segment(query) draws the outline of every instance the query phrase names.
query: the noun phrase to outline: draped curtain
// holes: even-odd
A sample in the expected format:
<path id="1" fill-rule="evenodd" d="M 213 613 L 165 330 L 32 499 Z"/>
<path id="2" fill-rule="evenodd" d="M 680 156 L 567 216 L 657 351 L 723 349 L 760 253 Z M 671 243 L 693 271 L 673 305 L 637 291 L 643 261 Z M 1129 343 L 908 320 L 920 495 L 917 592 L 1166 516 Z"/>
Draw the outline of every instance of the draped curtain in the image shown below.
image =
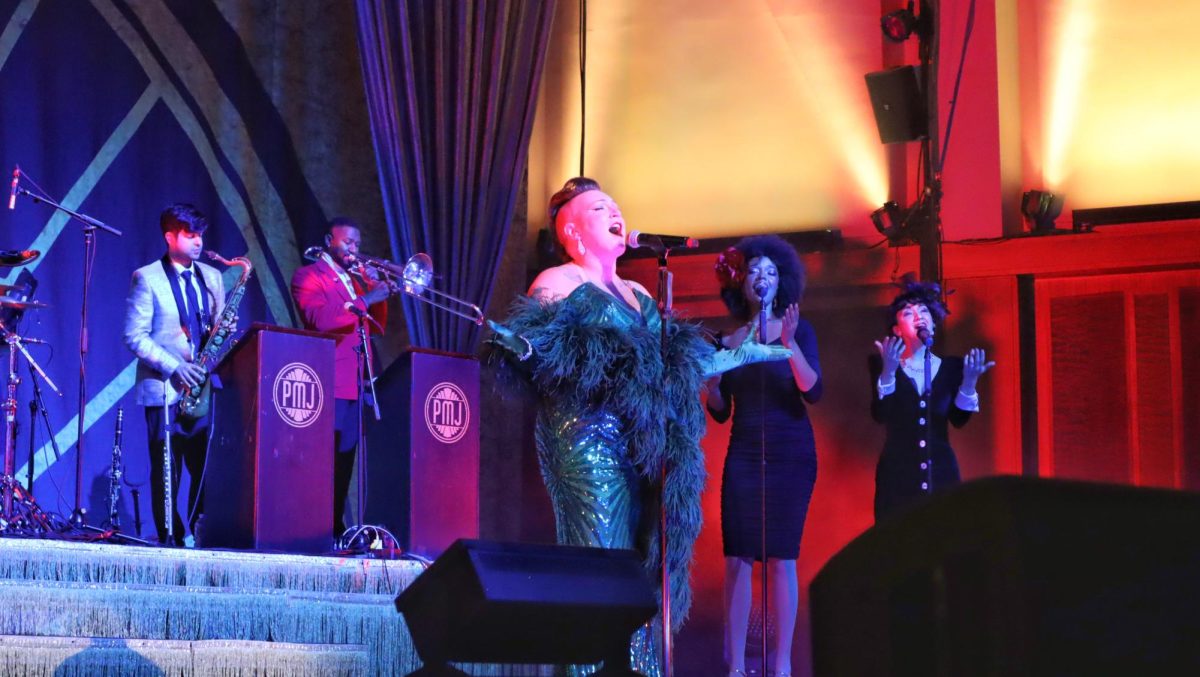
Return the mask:
<path id="1" fill-rule="evenodd" d="M 399 262 L 420 251 L 430 255 L 436 272 L 432 287 L 486 308 L 509 230 L 520 180 L 525 166 L 536 100 L 554 10 L 553 0 L 357 0 L 359 36 L 365 86 L 393 254 Z M 406 296 L 402 299 L 411 341 L 415 346 L 473 354 L 480 336 L 477 325 Z"/>

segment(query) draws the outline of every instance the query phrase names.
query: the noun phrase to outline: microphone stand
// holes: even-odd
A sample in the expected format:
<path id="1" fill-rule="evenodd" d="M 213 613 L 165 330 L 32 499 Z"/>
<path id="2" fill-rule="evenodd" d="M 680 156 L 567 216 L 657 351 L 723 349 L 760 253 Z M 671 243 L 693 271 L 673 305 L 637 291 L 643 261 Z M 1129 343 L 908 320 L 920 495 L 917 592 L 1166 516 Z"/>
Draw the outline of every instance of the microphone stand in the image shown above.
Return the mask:
<path id="1" fill-rule="evenodd" d="M 663 650 L 663 677 L 671 677 L 673 670 L 673 653 L 671 629 L 671 586 L 667 560 L 668 542 L 667 526 L 669 518 L 665 498 L 665 486 L 667 478 L 667 466 L 664 452 L 660 478 L 659 524 L 660 588 L 660 601 L 662 626 L 661 630 Z M 657 305 L 660 321 L 660 350 L 663 367 L 664 381 L 669 377 L 666 369 L 669 347 L 667 321 L 673 305 L 672 275 L 668 267 L 670 248 L 663 246 L 654 246 L 658 258 Z M 668 424 L 668 418 L 664 417 L 664 432 Z M 664 434 L 664 446 L 668 437 Z"/>
<path id="2" fill-rule="evenodd" d="M 767 460 L 766 455 L 766 386 L 767 372 L 764 365 L 760 370 L 760 484 L 760 550 L 762 558 L 761 580 L 762 621 L 760 634 L 762 661 L 762 674 L 767 674 L 768 656 L 768 624 L 769 592 L 768 587 L 769 579 L 767 555 L 767 541 L 766 530 L 767 524 L 766 489 Z M 758 341 L 765 346 L 768 342 L 767 327 L 769 316 L 765 302 L 767 287 L 754 289 L 759 298 L 760 308 L 759 312 Z"/>
<path id="3" fill-rule="evenodd" d="M 924 458 L 923 458 L 926 489 L 926 494 L 932 494 L 933 490 L 932 467 L 932 448 L 931 443 L 932 421 L 932 386 L 931 349 L 933 341 L 932 334 L 926 331 L 921 339 L 925 348 L 923 359 L 923 399 L 928 403 L 925 410 Z"/>
<path id="4" fill-rule="evenodd" d="M 668 540 L 667 527 L 669 518 L 665 498 L 665 487 L 667 476 L 667 465 L 664 458 L 660 479 L 659 521 L 660 585 L 661 591 L 660 603 L 662 619 L 663 677 L 673 677 L 673 641 L 671 631 L 671 586 L 667 560 Z M 669 348 L 667 321 L 673 307 L 673 276 L 668 267 L 670 251 L 676 248 L 689 248 L 694 245 L 685 240 L 664 242 L 657 237 L 642 244 L 653 249 L 657 253 L 658 271 L 656 298 L 660 322 L 660 348 L 665 380 L 669 376 L 666 370 Z M 669 421 L 664 417 L 664 431 Z M 667 438 L 664 433 L 664 445 Z"/>
<path id="5" fill-rule="evenodd" d="M 39 413 L 49 439 L 54 456 L 57 461 L 61 456 L 57 441 L 49 421 L 48 412 L 45 405 L 39 380 L 36 375 L 38 372 L 31 361 L 27 364 L 33 389 L 33 398 L 30 402 L 30 446 L 29 463 L 27 469 L 28 488 L 27 493 L 31 502 L 33 501 L 33 494 L 35 467 L 35 440 L 36 420 L 35 416 Z M 50 530 L 49 520 L 44 520 L 46 529 Z M 57 394 L 62 395 L 60 391 L 54 390 Z"/>
<path id="6" fill-rule="evenodd" d="M 358 425 L 357 438 L 358 470 L 356 483 L 357 523 L 344 532 L 338 544 L 339 548 L 345 550 L 362 550 L 362 554 L 369 554 L 375 543 L 385 535 L 393 547 L 397 540 L 382 526 L 367 525 L 365 517 L 367 462 L 367 448 L 363 407 L 363 398 L 369 389 L 375 422 L 382 419 L 375 388 L 375 378 L 373 366 L 369 351 L 368 321 L 375 322 L 368 312 L 359 315 L 356 330 L 360 344 L 356 347 L 357 367 L 356 371 L 358 399 L 357 418 Z"/>
<path id="7" fill-rule="evenodd" d="M 51 199 L 31 193 L 26 188 L 18 187 L 15 193 L 27 195 L 35 201 L 46 204 L 59 211 L 63 212 L 83 224 L 84 244 L 84 268 L 82 280 L 81 321 L 79 340 L 79 388 L 77 434 L 77 450 L 75 476 L 75 504 L 70 519 L 72 525 L 78 527 L 86 523 L 86 511 L 82 505 L 83 470 L 84 458 L 84 437 L 86 413 L 86 361 L 88 350 L 88 336 L 87 327 L 89 292 L 95 254 L 95 232 L 99 229 L 116 236 L 123 236 L 120 231 L 93 218 L 70 209 Z"/>

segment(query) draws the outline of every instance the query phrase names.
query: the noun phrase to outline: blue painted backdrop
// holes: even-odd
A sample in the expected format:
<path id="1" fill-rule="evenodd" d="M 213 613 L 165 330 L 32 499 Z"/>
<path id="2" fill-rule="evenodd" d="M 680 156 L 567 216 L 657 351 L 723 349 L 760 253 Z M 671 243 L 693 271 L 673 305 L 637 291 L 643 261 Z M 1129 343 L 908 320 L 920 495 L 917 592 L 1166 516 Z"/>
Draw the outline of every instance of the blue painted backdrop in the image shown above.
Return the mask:
<path id="1" fill-rule="evenodd" d="M 131 272 L 165 252 L 156 217 L 165 204 L 191 201 L 210 217 L 206 246 L 228 257 L 249 256 L 256 272 L 240 311 L 242 325 L 258 320 L 293 326 L 297 320 L 286 288 L 305 246 L 318 243 L 327 216 L 343 212 L 365 223 L 367 244 L 382 252 L 387 249 L 350 3 L 217 2 L 210 0 L 6 0 L 0 4 L 0 165 L 9 173 L 17 163 L 25 174 L 22 185 L 123 231 L 121 238 L 99 232 L 91 291 L 82 497 L 92 525 L 104 523 L 116 409 L 125 407 L 126 486 L 122 487 L 122 527 L 132 532 L 131 486 L 141 486 L 142 534 L 151 534 L 144 418 L 132 401 L 134 359 L 122 342 L 124 303 Z M 64 395 L 44 391 L 49 425 L 29 426 L 30 376 L 22 365 L 18 401 L 17 477 L 24 484 L 32 441 L 36 498 L 43 509 L 68 516 L 74 506 L 80 320 L 84 243 L 80 224 L 24 196 L 12 211 L 0 213 L 0 249 L 38 249 L 43 256 L 25 267 L 40 281 L 36 297 L 50 307 L 27 313 L 20 331 L 50 344 L 29 348 Z M 0 283 L 15 280 L 19 269 L 0 269 Z"/>

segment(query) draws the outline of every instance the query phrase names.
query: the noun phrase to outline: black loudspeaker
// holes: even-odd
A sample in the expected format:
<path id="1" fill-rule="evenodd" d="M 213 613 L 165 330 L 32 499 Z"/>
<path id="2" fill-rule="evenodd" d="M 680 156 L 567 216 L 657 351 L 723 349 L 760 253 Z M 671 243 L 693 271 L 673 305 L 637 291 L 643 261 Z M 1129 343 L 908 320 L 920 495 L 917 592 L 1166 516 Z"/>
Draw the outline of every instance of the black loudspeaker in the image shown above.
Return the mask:
<path id="1" fill-rule="evenodd" d="M 1010 477 L 983 480 L 962 485 L 868 530 L 832 558 L 811 583 L 811 598 L 815 675 L 1137 675 L 1200 674 L 1200 494 L 1085 483 Z"/>
<path id="2" fill-rule="evenodd" d="M 623 662 L 627 671 L 630 636 L 657 612 L 656 596 L 638 555 L 635 551 L 563 546 L 504 543 L 459 539 L 394 600 L 403 616 L 425 668 L 419 674 L 446 674 L 445 662 L 576 664 Z"/>
<path id="3" fill-rule="evenodd" d="M 910 65 L 869 73 L 865 77 L 871 103 L 882 144 L 886 144 L 913 141 L 927 137 L 928 126 L 925 105 L 916 69 Z"/>

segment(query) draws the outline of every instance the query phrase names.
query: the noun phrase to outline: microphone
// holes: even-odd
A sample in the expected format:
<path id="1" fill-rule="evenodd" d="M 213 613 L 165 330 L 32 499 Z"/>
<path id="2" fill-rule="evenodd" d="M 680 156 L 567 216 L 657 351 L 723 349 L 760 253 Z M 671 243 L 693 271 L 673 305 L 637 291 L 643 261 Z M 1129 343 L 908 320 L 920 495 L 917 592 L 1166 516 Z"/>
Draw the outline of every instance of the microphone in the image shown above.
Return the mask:
<path id="1" fill-rule="evenodd" d="M 10 267 L 23 265 L 32 261 L 39 257 L 41 252 L 37 250 L 0 250 L 0 266 Z"/>
<path id="2" fill-rule="evenodd" d="M 760 300 L 759 323 L 758 331 L 759 337 L 759 343 L 767 344 L 767 323 L 769 318 L 766 306 L 762 304 L 769 289 L 769 283 L 764 279 L 760 279 L 756 281 L 753 290 Z"/>
<path id="3" fill-rule="evenodd" d="M 642 233 L 636 230 L 632 230 L 627 234 L 626 243 L 629 248 L 636 249 L 642 247 L 673 249 L 678 248 L 695 248 L 699 246 L 699 239 L 685 236 Z"/>
<path id="4" fill-rule="evenodd" d="M 933 341 L 932 333 L 925 327 L 918 328 L 917 336 L 927 348 L 931 346 Z"/>
<path id="5" fill-rule="evenodd" d="M 343 305 L 345 309 L 353 314 L 361 320 L 365 321 L 376 327 L 380 334 L 384 333 L 384 329 L 375 318 L 352 302 L 347 302 Z"/>
<path id="6" fill-rule="evenodd" d="M 14 167 L 9 200 L 8 203 L 8 208 L 11 210 L 15 209 L 16 200 L 18 192 L 20 175 L 21 173 L 18 165 Z"/>

